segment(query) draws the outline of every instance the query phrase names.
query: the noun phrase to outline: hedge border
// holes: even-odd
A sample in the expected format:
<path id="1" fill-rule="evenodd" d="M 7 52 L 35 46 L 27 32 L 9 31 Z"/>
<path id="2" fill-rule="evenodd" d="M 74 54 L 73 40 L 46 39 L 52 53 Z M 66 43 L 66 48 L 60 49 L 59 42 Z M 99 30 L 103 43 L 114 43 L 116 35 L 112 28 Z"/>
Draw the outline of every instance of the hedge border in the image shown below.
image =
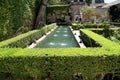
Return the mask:
<path id="1" fill-rule="evenodd" d="M 119 64 L 120 56 L 120 46 L 117 44 L 105 38 L 104 37 L 93 32 L 91 30 L 81 29 L 82 32 L 87 35 L 94 40 L 103 46 L 100 48 L 88 48 L 84 49 L 80 48 L 68 48 L 64 49 L 62 48 L 54 49 L 56 48 L 36 49 L 30 49 L 24 48 L 26 49 L 14 48 L 0 48 L 0 79 L 1 77 L 5 78 L 1 75 L 10 74 L 12 78 L 21 78 L 28 79 L 28 77 L 38 79 L 43 79 L 47 78 L 61 80 L 65 80 L 74 79 L 78 78 L 76 76 L 80 77 L 81 75 L 81 74 L 89 79 L 89 80 L 93 80 L 93 78 L 99 74 L 105 74 L 109 72 L 113 72 L 117 71 L 120 72 L 120 67 L 119 69 L 120 63 Z"/>
<path id="2" fill-rule="evenodd" d="M 78 30 L 82 28 L 82 29 L 86 28 L 90 29 L 95 28 L 100 29 L 101 28 L 110 27 L 110 24 L 105 23 L 107 24 L 99 23 L 100 24 L 95 23 L 97 24 L 86 23 L 82 24 L 83 23 L 72 23 L 72 28 L 76 30 Z"/>
<path id="3" fill-rule="evenodd" d="M 36 40 L 43 36 L 44 35 L 49 31 L 55 27 L 56 27 L 56 23 L 52 23 L 54 24 L 47 25 L 41 28 L 41 29 L 30 31 L 24 34 L 22 34 L 18 36 L 4 41 L 0 42 L 0 47 L 9 47 L 7 48 L 11 47 L 9 48 L 17 47 L 15 48 L 20 47 L 25 48 L 26 47 Z"/>
<path id="4" fill-rule="evenodd" d="M 107 48 L 105 47 L 115 46 L 113 47 L 119 46 L 119 45 L 111 41 L 106 38 L 104 38 L 104 37 L 93 32 L 89 30 L 83 29 L 81 29 L 81 31 L 94 40 L 98 43 L 102 45 L 102 47 Z M 109 43 L 109 44 L 108 45 L 108 43 Z"/>

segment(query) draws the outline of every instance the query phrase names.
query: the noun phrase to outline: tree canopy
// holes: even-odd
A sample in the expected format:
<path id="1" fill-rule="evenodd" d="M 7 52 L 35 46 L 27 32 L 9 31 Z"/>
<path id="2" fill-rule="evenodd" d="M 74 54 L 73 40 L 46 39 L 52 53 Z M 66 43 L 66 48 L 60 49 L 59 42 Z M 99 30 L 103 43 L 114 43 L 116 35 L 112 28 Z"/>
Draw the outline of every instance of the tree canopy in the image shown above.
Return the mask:
<path id="1" fill-rule="evenodd" d="M 94 15 L 95 17 L 96 12 L 94 8 L 89 6 L 84 6 L 81 10 L 83 14 L 85 19 L 89 20 L 93 18 Z"/>

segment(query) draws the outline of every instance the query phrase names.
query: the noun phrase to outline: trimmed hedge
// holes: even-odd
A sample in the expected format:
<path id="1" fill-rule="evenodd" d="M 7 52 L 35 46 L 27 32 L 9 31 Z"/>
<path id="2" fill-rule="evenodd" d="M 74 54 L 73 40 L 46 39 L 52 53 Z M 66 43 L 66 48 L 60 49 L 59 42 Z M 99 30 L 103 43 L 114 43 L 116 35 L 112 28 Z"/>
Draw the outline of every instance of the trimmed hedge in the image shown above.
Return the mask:
<path id="1" fill-rule="evenodd" d="M 80 35 L 81 33 L 80 38 L 81 38 L 83 43 L 84 43 L 87 48 L 90 47 L 94 48 L 93 47 L 95 48 L 96 47 L 101 47 L 101 45 L 90 37 L 86 34 L 84 32 L 80 31 L 81 32 Z"/>
<path id="2" fill-rule="evenodd" d="M 0 47 L 9 47 L 11 48 L 16 47 L 16 48 L 19 47 L 24 48 L 31 44 L 33 42 L 38 39 L 44 35 L 50 30 L 57 25 L 54 23 L 50 25 L 47 25 L 39 30 L 34 30 L 26 33 L 13 38 L 0 42 Z"/>
<path id="3" fill-rule="evenodd" d="M 93 32 L 89 30 L 83 29 L 80 30 L 89 37 L 91 38 L 97 42 L 103 47 L 106 48 L 110 48 L 111 46 L 111 48 L 115 47 L 115 49 L 118 45 L 119 47 L 119 45 L 106 38 L 104 38 L 104 37 Z M 108 43 L 109 43 L 109 44 L 108 45 Z M 113 45 L 114 45 L 114 46 L 113 47 Z"/>
<path id="4" fill-rule="evenodd" d="M 86 23 L 82 25 L 86 28 L 101 28 L 110 27 L 110 24 L 102 24 L 104 23 L 94 24 Z"/>
<path id="5" fill-rule="evenodd" d="M 37 79 L 38 78 L 44 80 L 45 78 L 49 78 L 52 80 L 56 80 L 54 79 L 61 80 L 75 80 L 76 78 L 81 79 L 78 77 L 82 76 L 79 74 L 82 74 L 86 79 L 86 77 L 90 80 L 94 80 L 93 78 L 99 73 L 105 73 L 103 74 L 110 72 L 119 72 L 120 70 L 120 65 L 119 61 L 120 57 L 120 52 L 119 47 L 118 48 L 114 50 L 105 49 L 101 48 L 102 49 L 97 48 L 93 49 L 89 48 L 85 49 L 74 48 L 66 49 L 27 49 L 19 50 L 16 52 L 11 53 L 13 54 L 7 54 L 10 53 L 12 52 L 5 52 L 7 49 L 3 49 L 1 50 L 5 50 L 1 52 L 3 53 L 0 52 L 0 54 L 4 54 L 2 53 L 9 55 L 7 56 L 2 55 L 0 58 L 0 78 L 9 78 L 5 75 L 10 74 L 9 79 L 12 78 L 12 80 L 15 78 L 22 78 L 27 80 L 29 78 Z M 12 49 L 8 49 L 8 50 L 8 51 L 12 51 Z"/>
<path id="6" fill-rule="evenodd" d="M 58 5 L 49 5 L 46 7 L 61 7 L 59 8 L 63 7 L 66 8 L 67 6 L 67 9 L 70 5 L 69 4 L 65 4 L 61 5 L 57 4 Z"/>
<path id="7" fill-rule="evenodd" d="M 83 25 L 79 23 L 72 23 L 72 28 L 75 30 L 80 30 L 78 29 L 83 28 Z"/>
<path id="8" fill-rule="evenodd" d="M 110 22 L 111 25 L 116 25 L 114 26 L 120 27 L 120 23 L 114 22 Z"/>
<path id="9" fill-rule="evenodd" d="M 73 29 L 78 30 L 81 28 L 101 28 L 110 27 L 110 24 L 101 24 L 103 23 L 97 24 L 85 23 L 84 24 L 78 23 L 73 23 L 72 26 Z"/>
<path id="10" fill-rule="evenodd" d="M 43 80 L 47 79 L 54 80 L 98 80 L 103 77 L 102 76 L 98 76 L 99 74 L 104 75 L 110 72 L 113 73 L 118 72 L 119 74 L 120 70 L 120 46 L 117 44 L 107 39 L 102 36 L 95 33 L 89 30 L 83 29 L 81 29 L 82 32 L 95 41 L 101 45 L 101 47 L 99 48 L 88 48 L 84 49 L 80 48 L 51 48 L 53 49 L 49 48 L 41 49 L 42 48 L 36 49 L 23 49 L 17 48 L 19 49 L 13 48 L 12 49 L 6 48 L 0 48 L 0 79 L 4 80 L 5 78 L 14 80 L 17 79 L 15 78 L 24 80 L 33 79 L 38 79 Z M 120 74 L 116 75 L 113 76 L 117 76 L 120 80 Z"/>
<path id="11" fill-rule="evenodd" d="M 60 25 L 71 25 L 71 23 L 67 22 L 58 22 L 55 24 Z"/>

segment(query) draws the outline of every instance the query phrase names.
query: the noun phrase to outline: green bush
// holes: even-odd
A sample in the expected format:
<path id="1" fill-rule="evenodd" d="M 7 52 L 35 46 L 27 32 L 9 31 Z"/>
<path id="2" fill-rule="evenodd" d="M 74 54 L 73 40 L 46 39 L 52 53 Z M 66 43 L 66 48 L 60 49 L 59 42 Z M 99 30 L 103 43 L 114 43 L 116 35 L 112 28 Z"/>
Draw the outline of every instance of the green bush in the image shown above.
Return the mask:
<path id="1" fill-rule="evenodd" d="M 95 24 L 87 23 L 82 24 L 80 23 L 74 23 L 73 22 L 72 27 L 74 30 L 79 30 L 81 28 L 103 28 L 108 27 L 109 29 L 110 25 L 111 24 L 101 24 L 103 23 L 99 24 Z"/>
<path id="2" fill-rule="evenodd" d="M 120 29 L 116 29 L 115 31 L 114 29 L 113 35 L 111 35 L 110 39 L 115 42 L 119 44 L 120 44 Z"/>
<path id="3" fill-rule="evenodd" d="M 112 25 L 114 25 L 118 27 L 120 27 L 120 23 L 114 22 L 109 23 Z"/>
<path id="4" fill-rule="evenodd" d="M 72 23 L 72 28 L 75 30 L 80 30 L 78 29 L 83 28 L 83 25 L 80 23 Z"/>
<path id="5" fill-rule="evenodd" d="M 83 32 L 81 30 L 80 33 L 81 31 L 80 35 L 81 33 L 80 37 L 87 48 L 88 47 L 101 47 L 101 45 L 90 37 L 88 36 L 86 36 L 88 35 Z"/>
<path id="6" fill-rule="evenodd" d="M 84 28 L 100 28 L 109 27 L 111 25 L 107 24 L 101 24 L 103 23 L 99 24 L 101 23 L 97 24 L 96 24 L 87 23 L 83 24 Z"/>
<path id="7" fill-rule="evenodd" d="M 115 26 L 120 27 L 120 23 L 114 23 Z"/>
<path id="8" fill-rule="evenodd" d="M 116 29 L 113 35 L 116 39 L 120 40 L 120 29 L 117 30 Z"/>
<path id="9" fill-rule="evenodd" d="M 120 57 L 119 55 L 120 51 L 119 49 L 120 47 L 119 47 L 114 50 L 105 49 L 101 48 L 102 49 L 98 48 L 90 49 L 92 48 L 82 49 L 77 48 L 61 49 L 18 49 L 14 51 L 14 49 L 0 49 L 0 55 L 2 55 L 0 58 L 0 78 L 8 78 L 7 75 L 7 74 L 11 75 L 9 77 L 9 79 L 12 78 L 12 80 L 14 80 L 14 78 L 22 78 L 27 80 L 29 78 L 37 79 L 38 78 L 44 80 L 45 78 L 49 78 L 52 80 L 56 80 L 54 79 L 61 80 L 76 80 L 73 78 L 79 78 L 81 76 L 76 74 L 81 74 L 85 77 L 86 77 L 90 80 L 95 80 L 93 79 L 97 73 L 105 73 L 103 74 L 110 72 L 119 72 L 120 70 L 120 65 L 119 61 Z M 7 56 L 4 55 L 8 54 L 7 55 Z M 8 51 L 5 51 L 6 50 Z M 13 51 L 15 52 L 12 52 Z"/>
<path id="10" fill-rule="evenodd" d="M 23 33 L 28 31 L 32 29 L 33 29 L 33 27 L 35 23 L 35 19 L 36 19 L 39 8 L 41 1 L 42 0 L 0 0 L 0 41 L 2 41 L 9 38 L 14 36 L 18 33 L 20 32 Z"/>
<path id="11" fill-rule="evenodd" d="M 50 30 L 54 27 L 56 26 L 55 22 L 54 24 L 48 25 L 44 27 L 39 30 L 34 30 L 26 33 L 13 38 L 0 42 L 0 47 L 11 47 L 9 48 L 18 47 L 25 48 L 26 47 L 36 40 L 43 36 L 44 35 Z"/>
<path id="12" fill-rule="evenodd" d="M 111 28 L 106 26 L 107 27 L 101 28 L 88 28 L 88 30 L 92 30 L 92 31 L 105 37 L 106 38 L 110 39 L 110 36 L 112 36 L 114 32 L 115 28 Z"/>
<path id="13" fill-rule="evenodd" d="M 106 48 L 115 47 L 115 49 L 118 45 L 119 47 L 119 45 L 113 42 L 110 42 L 112 41 L 108 39 L 103 37 L 103 36 L 97 34 L 89 30 L 83 29 L 80 30 L 89 37 L 91 38 L 102 46 L 102 47 Z M 109 44 L 108 45 L 108 43 L 109 43 Z M 114 45 L 114 46 L 113 47 L 113 45 Z"/>
<path id="14" fill-rule="evenodd" d="M 38 79 L 43 80 L 47 79 L 54 80 L 98 80 L 106 74 L 110 72 L 111 73 L 113 73 L 120 72 L 120 48 L 119 44 L 117 44 L 107 39 L 102 36 L 95 33 L 90 30 L 86 29 L 81 29 L 82 34 L 83 33 L 92 39 L 96 42 L 102 46 L 98 48 L 84 48 L 86 49 L 80 48 L 46 48 L 41 49 L 43 48 L 36 49 L 38 48 L 33 49 L 29 49 L 25 48 L 24 49 L 18 48 L 0 48 L 0 79 L 4 80 L 5 79 L 9 79 L 13 80 L 20 79 L 24 80 L 33 79 Z M 32 39 L 36 36 L 44 34 L 44 33 L 52 28 L 54 24 L 47 26 L 40 29 L 41 30 L 36 30 L 32 32 L 29 32 L 25 34 L 19 36 L 15 39 L 11 39 L 11 42 L 9 42 L 10 40 L 0 43 L 1 47 L 8 44 L 15 42 L 19 40 L 22 40 L 25 37 L 32 35 Z M 116 75 L 112 75 L 115 76 L 117 76 L 120 80 L 120 74 Z M 100 74 L 103 76 L 99 76 L 99 79 L 98 76 L 96 76 Z M 22 39 L 20 39 L 20 36 L 23 36 Z M 28 40 L 29 42 L 29 39 L 25 40 L 27 41 Z M 37 32 L 41 32 L 40 34 Z"/>

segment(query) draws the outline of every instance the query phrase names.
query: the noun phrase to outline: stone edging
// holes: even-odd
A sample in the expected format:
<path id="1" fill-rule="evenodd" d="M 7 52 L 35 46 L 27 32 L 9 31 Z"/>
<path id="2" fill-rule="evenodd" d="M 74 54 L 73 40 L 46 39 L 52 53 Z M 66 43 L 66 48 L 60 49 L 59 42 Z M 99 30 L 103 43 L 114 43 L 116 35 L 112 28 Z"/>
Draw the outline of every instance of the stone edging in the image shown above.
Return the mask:
<path id="1" fill-rule="evenodd" d="M 39 43 L 45 39 L 49 34 L 55 30 L 58 26 L 57 26 L 52 29 L 50 30 L 52 31 L 47 32 L 46 35 L 44 35 L 36 41 L 34 42 L 29 46 L 26 48 L 32 48 L 36 47 Z"/>

